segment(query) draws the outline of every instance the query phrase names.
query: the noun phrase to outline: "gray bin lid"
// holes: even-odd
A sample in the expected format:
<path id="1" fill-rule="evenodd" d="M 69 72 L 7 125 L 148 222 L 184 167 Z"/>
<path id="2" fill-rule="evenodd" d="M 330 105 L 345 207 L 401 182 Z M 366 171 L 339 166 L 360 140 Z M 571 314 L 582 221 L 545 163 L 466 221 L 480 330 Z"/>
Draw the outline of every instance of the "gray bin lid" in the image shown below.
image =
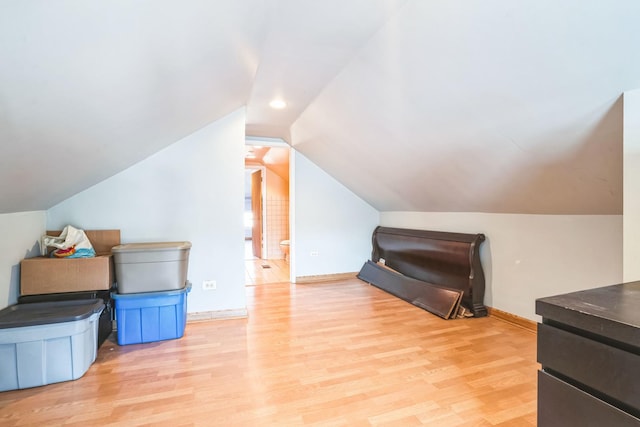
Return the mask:
<path id="1" fill-rule="evenodd" d="M 138 243 L 132 243 L 117 245 L 112 248 L 112 253 L 139 252 L 167 251 L 170 250 L 183 250 L 191 248 L 191 243 L 187 241 L 183 241 L 179 242 L 160 242 Z"/>
<path id="2" fill-rule="evenodd" d="M 122 300 L 131 299 L 133 300 L 143 298 L 151 298 L 155 296 L 162 297 L 177 296 L 175 295 L 188 294 L 191 290 L 192 286 L 191 282 L 187 281 L 184 287 L 180 289 L 164 291 L 156 291 L 144 292 L 125 294 L 120 294 L 116 292 L 111 292 L 111 297 L 115 300 L 121 299 Z"/>
<path id="3" fill-rule="evenodd" d="M 90 299 L 86 300 L 80 300 L 45 302 L 13 305 L 0 310 L 0 329 L 15 328 L 19 327 L 32 326 L 74 321 L 86 319 L 93 314 L 101 312 L 104 308 L 104 302 L 100 299 Z"/>

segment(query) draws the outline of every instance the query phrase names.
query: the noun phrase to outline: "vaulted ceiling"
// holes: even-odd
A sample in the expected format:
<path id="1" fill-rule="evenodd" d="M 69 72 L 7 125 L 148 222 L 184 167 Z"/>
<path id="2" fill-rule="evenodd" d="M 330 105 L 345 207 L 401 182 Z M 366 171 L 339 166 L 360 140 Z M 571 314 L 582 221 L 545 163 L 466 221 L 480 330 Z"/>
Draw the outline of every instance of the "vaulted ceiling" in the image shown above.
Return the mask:
<path id="1" fill-rule="evenodd" d="M 604 2 L 562 1 L 384 0 L 167 0 L 113 1 L 25 0 L 0 2 L 0 213 L 45 209 L 127 167 L 242 106 L 247 106 L 247 135 L 281 137 L 379 210 L 449 211 L 561 214 L 619 214 L 622 210 L 622 92 L 640 87 L 640 3 L 634 0 Z M 278 96 L 289 104 L 284 110 L 272 110 L 267 104 Z"/>

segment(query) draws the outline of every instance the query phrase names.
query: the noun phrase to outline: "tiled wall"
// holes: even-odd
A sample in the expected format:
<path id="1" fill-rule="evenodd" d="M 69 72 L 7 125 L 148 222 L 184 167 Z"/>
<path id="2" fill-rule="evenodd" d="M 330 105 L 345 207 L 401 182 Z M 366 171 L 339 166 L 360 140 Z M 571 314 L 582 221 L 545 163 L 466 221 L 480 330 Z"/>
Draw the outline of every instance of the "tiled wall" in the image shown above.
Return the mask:
<path id="1" fill-rule="evenodd" d="M 267 196 L 266 204 L 267 222 L 267 236 L 268 246 L 267 250 L 269 259 L 284 259 L 284 254 L 280 247 L 280 242 L 289 238 L 289 199 L 285 197 L 276 195 L 277 196 Z"/>

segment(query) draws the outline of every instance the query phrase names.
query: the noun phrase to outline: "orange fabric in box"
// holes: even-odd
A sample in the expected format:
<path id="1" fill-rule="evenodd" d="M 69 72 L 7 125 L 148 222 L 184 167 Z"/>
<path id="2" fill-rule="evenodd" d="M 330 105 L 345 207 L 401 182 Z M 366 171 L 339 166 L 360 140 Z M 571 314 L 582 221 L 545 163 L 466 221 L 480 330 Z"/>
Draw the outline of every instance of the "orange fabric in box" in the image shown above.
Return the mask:
<path id="1" fill-rule="evenodd" d="M 97 255 L 111 254 L 111 248 L 120 244 L 120 230 L 83 230 L 91 243 Z M 63 230 L 57 230 L 49 231 L 49 230 L 45 233 L 50 236 L 59 236 Z"/>

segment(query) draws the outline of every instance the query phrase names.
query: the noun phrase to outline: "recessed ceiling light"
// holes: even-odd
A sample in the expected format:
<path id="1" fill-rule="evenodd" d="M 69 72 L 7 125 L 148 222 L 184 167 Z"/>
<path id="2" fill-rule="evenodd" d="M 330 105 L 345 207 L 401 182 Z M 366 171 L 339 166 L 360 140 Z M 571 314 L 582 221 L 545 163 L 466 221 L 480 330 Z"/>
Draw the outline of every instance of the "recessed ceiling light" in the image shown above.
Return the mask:
<path id="1" fill-rule="evenodd" d="M 286 102 L 280 99 L 273 99 L 269 104 L 271 108 L 278 109 L 283 109 L 287 106 Z"/>

